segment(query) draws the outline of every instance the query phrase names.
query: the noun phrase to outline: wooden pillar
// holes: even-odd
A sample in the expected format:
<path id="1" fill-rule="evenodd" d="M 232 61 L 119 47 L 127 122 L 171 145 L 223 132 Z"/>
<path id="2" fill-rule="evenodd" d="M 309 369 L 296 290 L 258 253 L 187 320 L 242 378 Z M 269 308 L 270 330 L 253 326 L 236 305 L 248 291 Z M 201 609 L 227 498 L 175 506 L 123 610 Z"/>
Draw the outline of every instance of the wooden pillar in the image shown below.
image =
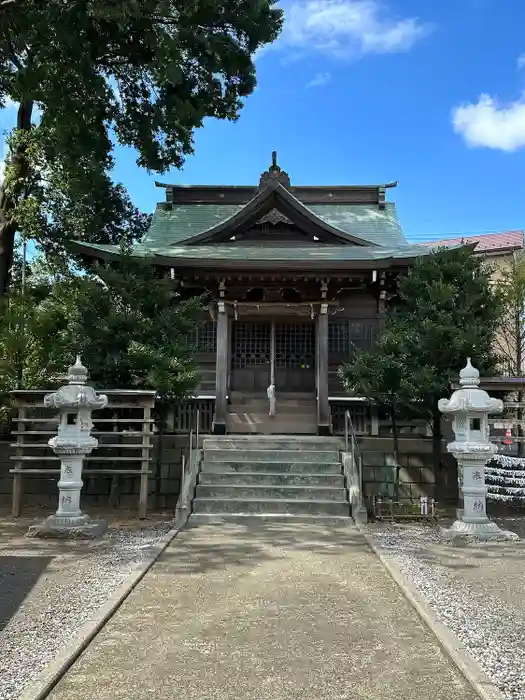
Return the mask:
<path id="1" fill-rule="evenodd" d="M 26 424 L 23 422 L 26 417 L 26 409 L 23 407 L 19 407 L 18 412 L 17 432 L 16 453 L 17 460 L 14 465 L 15 472 L 13 478 L 12 507 L 12 513 L 13 517 L 20 517 L 22 512 L 23 488 L 23 477 L 22 470 L 26 464 L 22 461 L 24 456 L 24 437 L 21 433 L 26 430 Z"/>
<path id="2" fill-rule="evenodd" d="M 229 350 L 228 345 L 229 341 L 228 316 L 226 310 L 226 306 L 224 301 L 219 301 L 216 327 L 217 339 L 216 362 L 216 389 L 215 408 L 213 424 L 213 434 L 220 435 L 226 434 L 227 426 L 227 401 L 228 379 L 228 364 Z"/>
<path id="3" fill-rule="evenodd" d="M 151 444 L 150 440 L 151 430 L 151 407 L 146 405 L 143 409 L 142 445 L 141 457 L 142 455 L 140 482 L 139 511 L 139 519 L 144 519 L 147 517 L 148 503 L 148 492 L 149 494 L 148 481 L 151 455 L 150 454 Z"/>
<path id="4" fill-rule="evenodd" d="M 322 303 L 320 307 L 320 312 L 317 318 L 317 400 L 318 426 L 318 435 L 331 435 L 331 428 L 330 411 L 328 397 L 328 307 L 327 303 Z"/>

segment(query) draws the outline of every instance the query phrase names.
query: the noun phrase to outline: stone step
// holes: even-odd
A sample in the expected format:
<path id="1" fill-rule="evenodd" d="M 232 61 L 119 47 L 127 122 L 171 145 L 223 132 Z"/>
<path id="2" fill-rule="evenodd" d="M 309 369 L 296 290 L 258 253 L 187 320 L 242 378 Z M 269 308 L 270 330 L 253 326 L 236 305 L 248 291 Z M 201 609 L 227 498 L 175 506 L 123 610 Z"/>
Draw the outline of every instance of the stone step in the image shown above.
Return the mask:
<path id="1" fill-rule="evenodd" d="M 300 417 L 295 417 L 294 420 L 283 420 L 282 416 L 279 418 L 275 417 L 251 416 L 249 422 L 242 416 L 235 415 L 228 418 L 228 433 L 233 434 L 258 435 L 286 434 L 293 435 L 316 435 L 318 430 L 317 419 L 311 419 L 305 420 Z"/>
<path id="2" fill-rule="evenodd" d="M 268 474 L 278 474 L 285 473 L 315 475 L 320 474 L 342 474 L 342 465 L 338 462 L 259 462 L 236 460 L 231 460 L 222 462 L 214 461 L 207 461 L 205 452 L 205 458 L 201 466 L 201 474 L 213 472 L 216 473 L 229 473 L 233 472 L 242 473 L 252 473 L 256 472 Z"/>
<path id="3" fill-rule="evenodd" d="M 265 522 L 311 523 L 320 524 L 324 526 L 347 526 L 352 523 L 350 515 L 338 516 L 325 515 L 321 514 L 317 515 L 303 515 L 291 513 L 278 513 L 274 514 L 254 513 L 239 514 L 231 513 L 224 513 L 220 514 L 210 513 L 192 513 L 189 518 L 186 528 L 193 527 L 197 527 L 201 524 L 215 524 L 219 525 L 229 523 L 241 523 L 245 525 L 252 523 L 258 525 Z"/>
<path id="4" fill-rule="evenodd" d="M 304 474 L 290 473 L 224 472 L 201 472 L 199 475 L 199 484 L 204 485 L 214 485 L 218 484 L 231 485 L 258 485 L 281 486 L 324 486 L 338 488 L 344 488 L 344 476 L 341 474 Z"/>
<path id="5" fill-rule="evenodd" d="M 294 463 L 292 462 L 302 463 L 306 462 L 327 463 L 339 462 L 340 457 L 338 450 L 305 450 L 297 449 L 283 450 L 261 449 L 241 449 L 234 447 L 227 449 L 220 448 L 212 449 L 205 446 L 204 451 L 204 460 L 207 462 L 228 462 L 232 460 L 255 463 L 255 462 Z"/>
<path id="6" fill-rule="evenodd" d="M 264 400 L 268 401 L 266 391 L 250 392 L 240 392 L 235 390 L 230 392 L 230 401 L 233 403 L 240 403 L 240 404 L 256 400 Z M 278 389 L 277 388 L 276 393 L 278 400 L 287 401 L 316 402 L 316 397 L 315 393 L 303 392 L 285 392 Z"/>
<path id="7" fill-rule="evenodd" d="M 297 486 L 283 486 L 261 485 L 253 486 L 241 484 L 229 485 L 222 484 L 210 485 L 198 484 L 196 490 L 196 498 L 219 499 L 228 499 L 237 500 L 241 499 L 256 500 L 272 499 L 287 500 L 299 500 L 344 501 L 346 497 L 345 489 L 322 486 L 311 487 Z"/>
<path id="8" fill-rule="evenodd" d="M 299 404 L 296 402 L 285 403 L 279 402 L 276 407 L 276 415 L 283 416 L 295 416 L 300 415 L 317 416 L 317 407 L 315 404 L 309 405 Z M 243 415 L 245 414 L 268 415 L 269 407 L 269 402 L 260 401 L 256 403 L 238 404 L 230 404 L 228 408 L 230 414 L 238 414 Z"/>
<path id="9" fill-rule="evenodd" d="M 350 516 L 350 504 L 346 501 L 320 500 L 287 500 L 279 498 L 269 499 L 260 499 L 202 498 L 198 497 L 194 499 L 192 508 L 194 513 L 202 513 L 221 514 L 226 513 L 245 514 L 261 513 L 267 515 L 289 513 L 299 515 L 317 515 Z"/>
<path id="10" fill-rule="evenodd" d="M 316 450 L 342 450 L 344 446 L 344 442 L 341 438 L 335 437 L 303 436 L 298 437 L 287 435 L 277 435 L 267 436 L 263 435 L 254 437 L 246 435 L 232 435 L 208 437 L 204 437 L 204 449 L 250 449 L 293 450 L 301 449 Z"/>

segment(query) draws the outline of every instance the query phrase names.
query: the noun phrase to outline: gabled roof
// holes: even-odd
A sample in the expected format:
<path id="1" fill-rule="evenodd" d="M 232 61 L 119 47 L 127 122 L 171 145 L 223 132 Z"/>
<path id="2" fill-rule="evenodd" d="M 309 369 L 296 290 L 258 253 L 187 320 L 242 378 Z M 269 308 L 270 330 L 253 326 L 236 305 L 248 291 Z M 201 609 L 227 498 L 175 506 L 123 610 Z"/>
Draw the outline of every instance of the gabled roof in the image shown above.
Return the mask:
<path id="1" fill-rule="evenodd" d="M 315 216 L 344 234 L 349 234 L 365 241 L 370 245 L 389 246 L 408 245 L 401 228 L 394 203 L 387 202 L 382 210 L 377 205 L 336 203 L 332 204 L 313 204 L 308 206 L 308 210 Z M 167 207 L 164 202 L 157 206 L 151 226 L 143 240 L 143 245 L 177 245 L 189 242 L 192 238 L 226 222 L 243 209 L 243 205 L 235 204 L 177 204 Z"/>
<path id="2" fill-rule="evenodd" d="M 157 205 L 151 226 L 141 243 L 135 246 L 133 254 L 164 266 L 195 267 L 202 265 L 219 269 L 262 268 L 272 266 L 292 269 L 311 270 L 371 267 L 405 266 L 416 258 L 430 253 L 429 247 L 409 245 L 403 235 L 394 204 L 386 201 L 386 190 L 398 184 L 355 186 L 293 186 L 287 173 L 279 167 L 274 152 L 270 168 L 261 175 L 258 187 L 188 186 L 165 185 L 166 201 Z M 109 259 L 118 259 L 120 247 L 71 243 L 70 247 L 81 255 Z"/>
<path id="3" fill-rule="evenodd" d="M 220 243 L 255 223 L 272 209 L 276 209 L 284 214 L 294 223 L 306 230 L 310 229 L 312 233 L 320 236 L 324 234 L 335 242 L 350 243 L 360 246 L 370 245 L 370 242 L 337 227 L 318 217 L 295 197 L 277 180 L 268 183 L 254 198 L 229 218 L 186 240 L 186 245 L 193 245 L 201 243 Z"/>
<path id="4" fill-rule="evenodd" d="M 461 244 L 475 244 L 474 252 L 479 253 L 484 253 L 488 254 L 498 252 L 504 253 L 524 248 L 524 231 L 507 231 L 500 233 L 485 234 L 452 238 L 429 242 L 422 243 L 423 246 L 436 247 L 446 247 L 455 246 Z"/>

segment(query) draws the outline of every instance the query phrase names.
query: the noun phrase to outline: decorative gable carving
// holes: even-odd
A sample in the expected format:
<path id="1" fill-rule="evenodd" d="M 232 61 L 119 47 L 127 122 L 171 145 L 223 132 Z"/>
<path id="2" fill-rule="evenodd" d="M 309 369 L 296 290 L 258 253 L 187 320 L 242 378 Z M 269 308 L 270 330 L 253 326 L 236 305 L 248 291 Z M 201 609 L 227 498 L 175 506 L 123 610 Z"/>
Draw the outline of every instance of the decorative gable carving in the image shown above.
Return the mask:
<path id="1" fill-rule="evenodd" d="M 275 208 L 271 210 L 255 223 L 259 224 L 263 224 L 267 223 L 272 225 L 283 224 L 292 224 L 292 221 L 281 212 Z"/>

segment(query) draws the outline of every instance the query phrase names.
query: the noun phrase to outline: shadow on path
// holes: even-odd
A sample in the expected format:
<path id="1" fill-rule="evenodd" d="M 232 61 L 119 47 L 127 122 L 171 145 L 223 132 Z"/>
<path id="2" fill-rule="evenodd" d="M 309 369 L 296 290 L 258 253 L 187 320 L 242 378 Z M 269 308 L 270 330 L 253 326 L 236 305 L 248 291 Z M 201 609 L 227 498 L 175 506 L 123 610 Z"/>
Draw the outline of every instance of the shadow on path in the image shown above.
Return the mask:
<path id="1" fill-rule="evenodd" d="M 3 630 L 11 618 L 16 612 L 43 573 L 49 565 L 53 558 L 48 556 L 23 556 L 0 556 L 0 630 Z"/>
<path id="2" fill-rule="evenodd" d="M 211 570 L 223 570 L 231 566 L 259 565 L 263 562 L 286 557 L 288 551 L 330 555 L 347 553 L 353 549 L 366 547 L 365 540 L 353 525 L 325 525 L 319 526 L 309 523 L 273 521 L 262 522 L 247 517 L 246 521 L 223 522 L 214 524 L 189 522 L 163 556 L 156 566 L 162 569 L 164 565 L 172 571 L 201 574 Z"/>

